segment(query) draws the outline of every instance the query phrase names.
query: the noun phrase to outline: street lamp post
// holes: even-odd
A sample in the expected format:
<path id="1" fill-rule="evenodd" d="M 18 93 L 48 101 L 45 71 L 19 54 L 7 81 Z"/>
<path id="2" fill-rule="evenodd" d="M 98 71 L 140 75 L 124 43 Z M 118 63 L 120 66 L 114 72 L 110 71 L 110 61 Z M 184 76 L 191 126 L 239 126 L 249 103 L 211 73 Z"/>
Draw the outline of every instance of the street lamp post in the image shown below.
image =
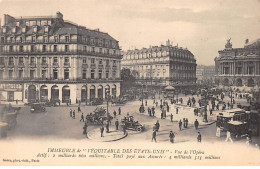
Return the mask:
<path id="1" fill-rule="evenodd" d="M 109 91 L 110 90 L 106 89 L 106 93 L 107 107 L 107 117 L 109 114 L 108 110 L 109 102 Z"/>
<path id="2" fill-rule="evenodd" d="M 205 89 L 204 98 L 205 96 L 204 106 L 205 108 L 204 109 L 205 111 L 203 117 L 203 122 L 208 122 L 207 117 L 207 101 L 208 89 Z"/>
<path id="3" fill-rule="evenodd" d="M 177 97 L 177 101 L 178 99 L 178 90 L 176 88 Z M 177 81 L 177 85 L 178 87 L 178 83 Z"/>
<path id="4" fill-rule="evenodd" d="M 143 94 L 143 83 L 142 86 L 142 103 L 139 109 L 140 114 L 141 113 L 144 113 L 144 109 L 143 98 L 144 97 Z"/>

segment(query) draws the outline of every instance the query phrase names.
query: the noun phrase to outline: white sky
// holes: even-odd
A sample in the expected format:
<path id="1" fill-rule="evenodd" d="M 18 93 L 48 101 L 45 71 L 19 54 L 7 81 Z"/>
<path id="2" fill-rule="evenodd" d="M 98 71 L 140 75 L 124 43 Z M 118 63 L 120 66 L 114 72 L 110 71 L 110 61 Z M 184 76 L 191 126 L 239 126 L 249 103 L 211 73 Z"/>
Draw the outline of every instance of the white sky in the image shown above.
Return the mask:
<path id="1" fill-rule="evenodd" d="M 173 45 L 177 44 L 182 47 L 186 47 L 195 55 L 198 64 L 203 64 L 207 65 L 214 64 L 214 58 L 218 55 L 218 51 L 223 49 L 227 39 L 231 37 L 231 41 L 234 47 L 243 47 L 246 38 L 252 41 L 260 38 L 260 0 L 0 0 L 0 14 L 3 24 L 3 14 L 8 14 L 12 16 L 30 16 L 55 15 L 58 10 L 63 14 L 65 19 L 84 26 L 91 29 L 100 28 L 100 31 L 108 32 L 112 36 L 119 41 L 119 43 L 123 50 L 134 48 L 150 47 L 148 45 L 159 45 L 164 44 L 168 38 L 173 41 Z"/>

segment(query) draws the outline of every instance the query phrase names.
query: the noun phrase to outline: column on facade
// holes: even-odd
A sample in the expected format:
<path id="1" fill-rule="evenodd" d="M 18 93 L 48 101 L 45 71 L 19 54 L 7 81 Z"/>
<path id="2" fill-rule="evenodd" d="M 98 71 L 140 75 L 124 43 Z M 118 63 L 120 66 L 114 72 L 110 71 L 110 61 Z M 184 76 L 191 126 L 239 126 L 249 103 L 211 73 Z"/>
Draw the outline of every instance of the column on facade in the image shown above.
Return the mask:
<path id="1" fill-rule="evenodd" d="M 58 57 L 59 61 L 58 59 L 59 66 L 58 77 L 58 79 L 63 79 L 63 77 L 64 65 L 62 61 L 63 61 L 63 56 L 62 55 Z"/>
<path id="2" fill-rule="evenodd" d="M 106 84 L 104 84 L 106 83 L 102 84 L 103 88 L 103 99 L 107 99 L 105 98 L 106 94 L 106 89 L 105 91 Z"/>
<path id="3" fill-rule="evenodd" d="M 87 85 L 87 100 L 90 100 L 90 90 L 91 84 L 87 84 L 86 87 Z"/>
<path id="4" fill-rule="evenodd" d="M 29 67 L 27 66 L 25 66 L 24 71 L 25 69 L 24 73 L 24 77 L 27 78 L 29 77 Z M 28 65 L 29 65 L 29 56 L 25 56 L 24 61 L 26 62 L 23 64 Z"/>
<path id="5" fill-rule="evenodd" d="M 47 85 L 48 91 L 48 100 L 51 100 L 51 89 L 52 85 Z"/>
<path id="6" fill-rule="evenodd" d="M 97 84 L 95 84 L 95 98 L 98 98 L 98 91 L 99 85 Z"/>
<path id="7" fill-rule="evenodd" d="M 52 75 L 51 76 L 52 72 L 51 70 L 53 69 L 51 69 L 52 65 L 52 59 L 51 58 L 53 57 L 50 56 L 48 57 L 47 58 L 48 68 L 46 69 L 47 71 L 46 77 L 49 79 L 50 79 Z"/>

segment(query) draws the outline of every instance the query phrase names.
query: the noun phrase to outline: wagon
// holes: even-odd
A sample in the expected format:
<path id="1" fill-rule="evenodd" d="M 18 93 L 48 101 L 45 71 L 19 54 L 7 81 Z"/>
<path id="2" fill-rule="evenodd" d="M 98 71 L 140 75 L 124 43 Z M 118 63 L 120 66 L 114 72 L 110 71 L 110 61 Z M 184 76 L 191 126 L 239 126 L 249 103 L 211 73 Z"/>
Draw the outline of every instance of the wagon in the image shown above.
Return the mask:
<path id="1" fill-rule="evenodd" d="M 144 131 L 144 126 L 137 121 L 134 121 L 134 117 L 132 116 L 128 116 L 123 119 L 121 119 L 121 125 L 126 127 L 126 129 L 131 130 L 137 131 L 141 132 Z"/>

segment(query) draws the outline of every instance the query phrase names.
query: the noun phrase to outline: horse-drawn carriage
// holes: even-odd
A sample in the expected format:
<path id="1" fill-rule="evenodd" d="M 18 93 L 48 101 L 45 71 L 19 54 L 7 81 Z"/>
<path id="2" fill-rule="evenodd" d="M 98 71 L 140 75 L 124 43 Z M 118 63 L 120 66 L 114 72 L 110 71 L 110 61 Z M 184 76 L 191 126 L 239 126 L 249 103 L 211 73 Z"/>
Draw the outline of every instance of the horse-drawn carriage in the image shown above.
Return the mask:
<path id="1" fill-rule="evenodd" d="M 137 131 L 141 132 L 144 131 L 144 126 L 137 121 L 134 121 L 134 117 L 132 116 L 126 116 L 128 117 L 123 117 L 125 118 L 121 120 L 122 126 L 124 126 L 127 128 L 125 129 Z"/>
<path id="2" fill-rule="evenodd" d="M 120 98 L 115 98 L 111 100 L 112 104 L 126 104 L 127 103 L 127 99 L 126 99 L 122 97 Z"/>
<path id="3" fill-rule="evenodd" d="M 98 107 L 92 112 L 94 113 L 89 113 L 91 114 L 87 115 L 86 119 L 88 123 L 95 124 L 103 124 L 104 121 L 110 121 L 114 118 L 109 114 L 107 114 L 105 109 L 102 107 Z"/>

